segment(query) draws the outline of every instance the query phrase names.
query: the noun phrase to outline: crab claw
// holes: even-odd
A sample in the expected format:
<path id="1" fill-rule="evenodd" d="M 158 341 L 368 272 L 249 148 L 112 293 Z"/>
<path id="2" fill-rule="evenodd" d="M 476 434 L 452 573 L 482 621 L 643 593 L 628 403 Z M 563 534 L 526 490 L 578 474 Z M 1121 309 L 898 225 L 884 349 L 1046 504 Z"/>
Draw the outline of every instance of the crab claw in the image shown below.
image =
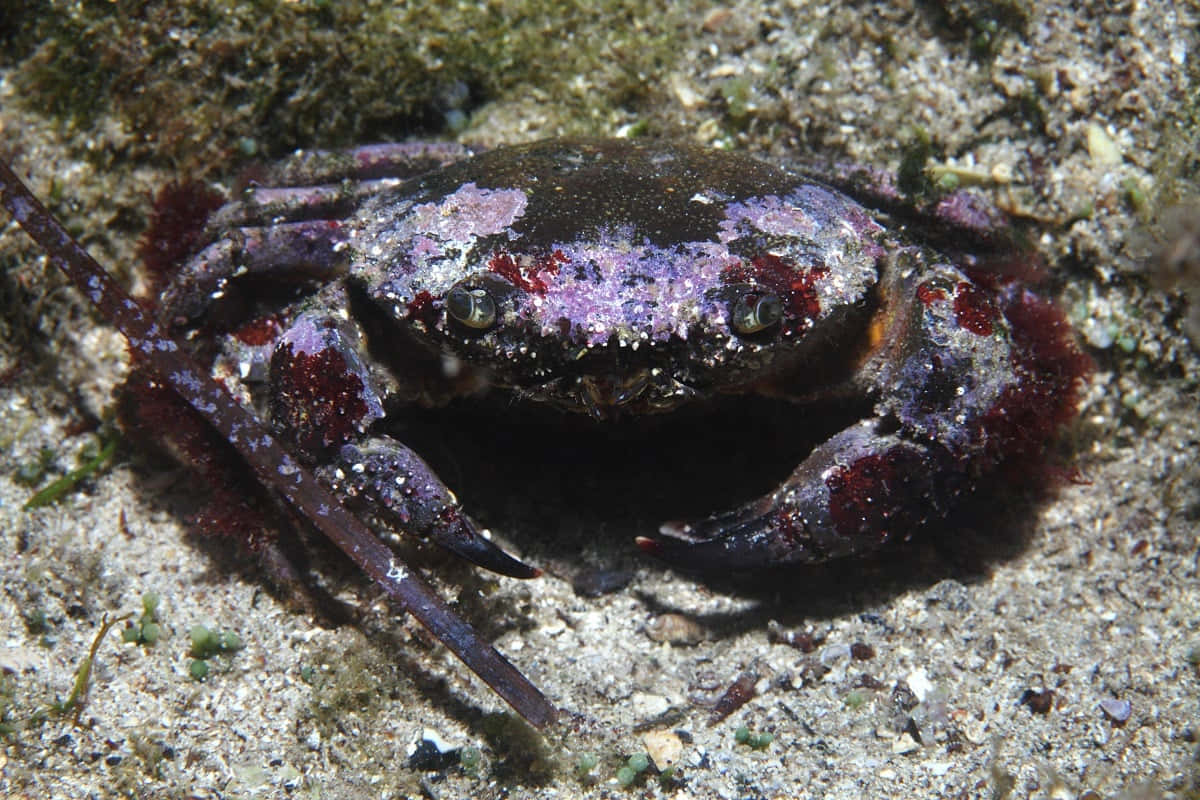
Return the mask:
<path id="1" fill-rule="evenodd" d="M 339 465 L 321 470 L 336 491 L 377 517 L 386 526 L 423 535 L 442 547 L 476 565 L 510 577 L 529 578 L 538 576 L 543 572 L 512 557 L 488 539 L 462 510 L 452 492 L 443 484 L 430 467 L 411 450 L 390 437 L 374 437 L 360 445 L 344 445 L 338 454 Z"/>
<path id="2" fill-rule="evenodd" d="M 940 506 L 941 492 L 934 484 L 935 467 L 933 451 L 896 435 L 878 433 L 872 420 L 847 428 L 813 451 L 776 491 L 738 508 L 690 523 L 669 522 L 660 527 L 659 538 L 639 537 L 635 541 L 641 550 L 680 568 L 701 571 L 749 569 L 798 563 L 815 563 L 879 548 L 895 535 L 906 536 Z"/>

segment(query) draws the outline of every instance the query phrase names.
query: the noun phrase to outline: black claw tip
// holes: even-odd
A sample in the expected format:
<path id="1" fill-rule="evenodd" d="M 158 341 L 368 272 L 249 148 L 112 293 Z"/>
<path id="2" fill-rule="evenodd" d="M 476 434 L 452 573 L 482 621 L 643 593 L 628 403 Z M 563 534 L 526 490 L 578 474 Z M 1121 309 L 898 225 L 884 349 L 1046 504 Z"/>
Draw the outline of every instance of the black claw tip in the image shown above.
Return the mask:
<path id="1" fill-rule="evenodd" d="M 523 563 L 507 553 L 483 534 L 467 516 L 456 513 L 448 525 L 436 528 L 428 533 L 430 538 L 441 547 L 478 566 L 506 576 L 525 579 L 538 577 L 543 573 L 540 569 Z"/>
<path id="2" fill-rule="evenodd" d="M 479 566 L 499 574 L 514 578 L 529 579 L 539 577 L 544 572 L 539 568 L 528 565 L 511 556 L 487 540 L 480 537 L 475 541 L 475 546 L 454 548 L 454 552 Z"/>

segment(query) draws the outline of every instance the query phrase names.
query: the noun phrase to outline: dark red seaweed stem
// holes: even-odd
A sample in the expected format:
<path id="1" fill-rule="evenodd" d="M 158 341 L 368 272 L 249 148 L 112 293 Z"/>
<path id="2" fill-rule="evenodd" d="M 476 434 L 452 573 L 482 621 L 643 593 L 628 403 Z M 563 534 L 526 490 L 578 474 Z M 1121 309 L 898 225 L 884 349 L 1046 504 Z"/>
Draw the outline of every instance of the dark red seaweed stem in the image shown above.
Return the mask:
<path id="1" fill-rule="evenodd" d="M 264 428 L 157 326 L 150 313 L 130 297 L 111 277 L 57 222 L 4 161 L 0 161 L 0 201 L 22 228 L 45 250 L 49 258 L 70 278 L 96 308 L 129 340 L 131 346 L 242 455 L 265 485 L 277 491 L 405 609 L 427 628 L 522 716 L 537 728 L 554 722 L 556 710 L 530 682 L 468 624 L 455 614 L 419 574 L 408 568 L 297 461 L 284 450 Z"/>

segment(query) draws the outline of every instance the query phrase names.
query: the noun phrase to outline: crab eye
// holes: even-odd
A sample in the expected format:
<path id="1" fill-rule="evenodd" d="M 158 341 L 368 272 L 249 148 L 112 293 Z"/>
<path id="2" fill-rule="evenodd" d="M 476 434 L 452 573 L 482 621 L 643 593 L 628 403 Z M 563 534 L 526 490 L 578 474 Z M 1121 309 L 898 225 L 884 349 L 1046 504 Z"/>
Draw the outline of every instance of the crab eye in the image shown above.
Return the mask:
<path id="1" fill-rule="evenodd" d="M 449 315 L 459 323 L 476 330 L 486 330 L 496 323 L 496 302 L 485 289 L 456 287 L 448 292 L 445 299 L 445 306 Z"/>
<path id="2" fill-rule="evenodd" d="M 758 333 L 779 323 L 783 316 L 782 302 L 777 295 L 770 293 L 752 293 L 739 296 L 732 305 L 730 313 L 730 324 L 735 332 L 742 335 L 748 335 Z"/>

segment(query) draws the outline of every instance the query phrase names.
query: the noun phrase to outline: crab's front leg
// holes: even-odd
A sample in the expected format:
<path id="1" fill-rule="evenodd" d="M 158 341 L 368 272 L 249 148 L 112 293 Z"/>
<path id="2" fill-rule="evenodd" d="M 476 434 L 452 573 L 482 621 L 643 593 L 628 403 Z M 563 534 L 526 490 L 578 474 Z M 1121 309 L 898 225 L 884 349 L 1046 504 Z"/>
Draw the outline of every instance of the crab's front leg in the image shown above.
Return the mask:
<path id="1" fill-rule="evenodd" d="M 881 282 L 881 308 L 876 323 L 879 346 L 858 372 L 856 382 L 876 401 L 873 415 L 839 432 L 817 447 L 776 491 L 737 509 L 693 523 L 668 523 L 661 528 L 662 538 L 638 540 L 643 550 L 683 567 L 702 570 L 749 568 L 794 563 L 813 563 L 873 550 L 892 540 L 906 538 L 925 523 L 943 516 L 952 500 L 1006 458 L 1035 460 L 1055 430 L 1072 416 L 1086 361 L 1075 348 L 1063 316 L 1047 302 L 1016 286 L 985 288 L 952 264 L 938 263 L 932 252 L 912 248 L 900 251 Z"/>
<path id="2" fill-rule="evenodd" d="M 382 418 L 387 378 L 369 369 L 360 354 L 364 336 L 356 323 L 312 308 L 299 314 L 270 348 L 267 397 L 271 419 L 279 433 L 319 463 L 316 472 L 346 503 L 384 528 L 421 535 L 475 564 L 511 577 L 536 577 L 541 571 L 514 559 L 486 538 L 460 507 L 454 495 L 415 452 L 389 436 L 368 433 L 373 422 Z M 327 307 L 330 299 L 325 292 L 317 306 Z M 253 360 L 257 354 L 243 352 L 240 358 Z"/>

